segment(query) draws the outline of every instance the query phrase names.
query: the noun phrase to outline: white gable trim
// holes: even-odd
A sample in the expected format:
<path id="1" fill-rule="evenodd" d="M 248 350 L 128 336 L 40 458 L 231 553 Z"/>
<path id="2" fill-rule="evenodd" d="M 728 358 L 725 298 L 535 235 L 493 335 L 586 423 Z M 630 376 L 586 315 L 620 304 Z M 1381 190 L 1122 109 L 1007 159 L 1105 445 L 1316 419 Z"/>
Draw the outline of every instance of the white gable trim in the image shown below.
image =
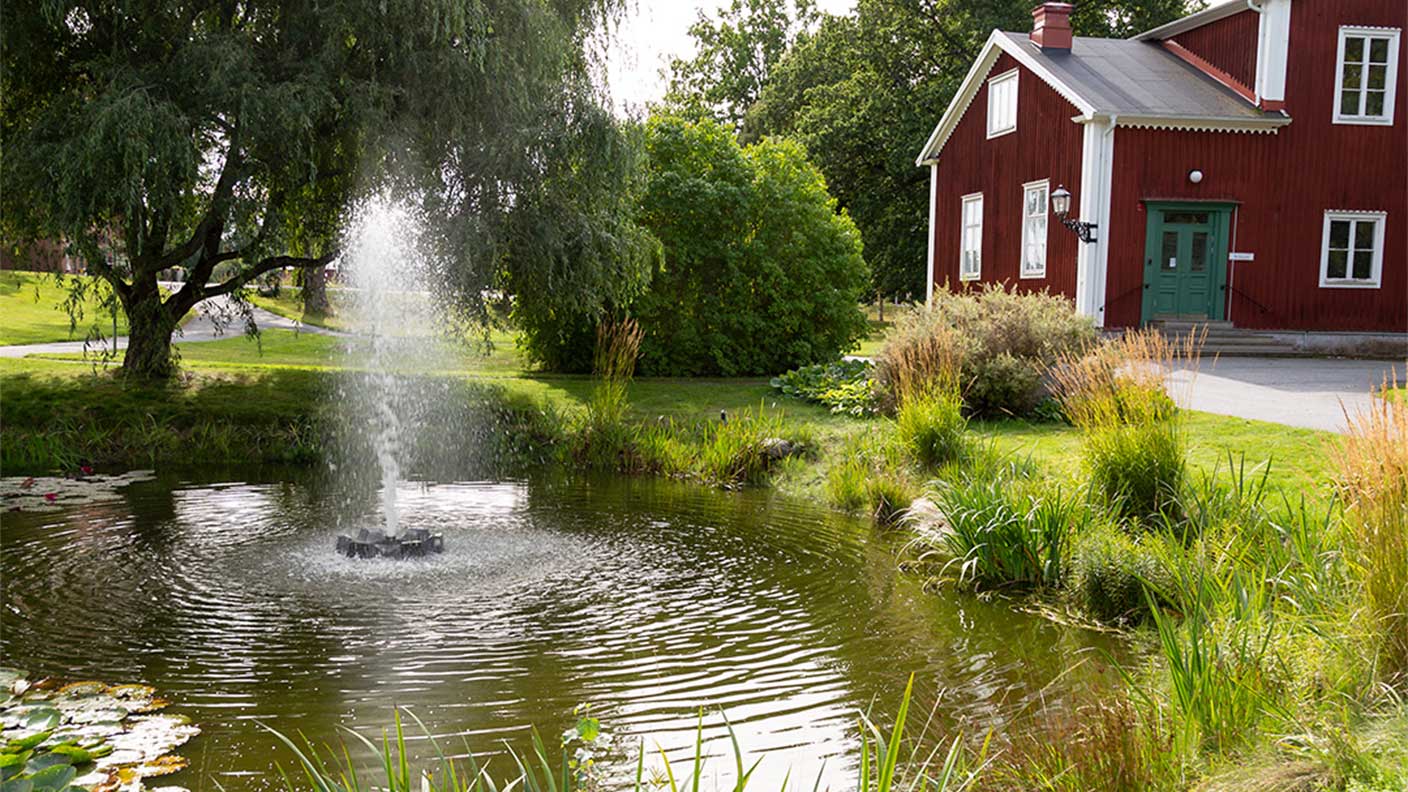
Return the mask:
<path id="1" fill-rule="evenodd" d="M 1002 52 L 1006 52 L 1079 109 L 1082 114 L 1091 115 L 1096 112 L 1094 107 L 1071 88 L 1058 79 L 1024 47 L 994 30 L 982 49 L 916 160 L 916 165 L 921 166 L 932 164 L 984 84 L 987 75 Z"/>
<path id="2" fill-rule="evenodd" d="M 1149 41 L 1164 40 L 1245 11 L 1257 11 L 1250 4 L 1241 0 L 1230 0 L 1230 1 L 1178 19 L 1131 37 L 1132 40 Z"/>

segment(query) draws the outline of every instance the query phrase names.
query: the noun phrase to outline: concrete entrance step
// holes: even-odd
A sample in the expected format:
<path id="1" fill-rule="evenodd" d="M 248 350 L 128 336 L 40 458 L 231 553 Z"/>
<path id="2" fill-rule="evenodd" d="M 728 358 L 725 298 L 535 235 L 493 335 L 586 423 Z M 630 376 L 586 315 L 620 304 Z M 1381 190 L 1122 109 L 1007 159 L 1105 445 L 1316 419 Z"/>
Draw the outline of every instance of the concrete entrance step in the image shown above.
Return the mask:
<path id="1" fill-rule="evenodd" d="M 1205 356 L 1290 357 L 1306 356 L 1305 352 L 1292 343 L 1264 333 L 1236 328 L 1230 322 L 1222 321 L 1201 322 L 1185 320 L 1152 321 L 1151 326 L 1170 338 L 1184 338 L 1190 334 L 1199 335 L 1203 338 L 1202 351 Z"/>

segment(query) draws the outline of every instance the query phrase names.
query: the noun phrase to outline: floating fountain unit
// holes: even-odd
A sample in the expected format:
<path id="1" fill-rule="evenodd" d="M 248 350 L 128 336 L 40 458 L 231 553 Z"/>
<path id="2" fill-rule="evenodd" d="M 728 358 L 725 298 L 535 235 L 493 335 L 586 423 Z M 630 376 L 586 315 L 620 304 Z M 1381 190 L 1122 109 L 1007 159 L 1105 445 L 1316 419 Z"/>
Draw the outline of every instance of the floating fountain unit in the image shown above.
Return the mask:
<path id="1" fill-rule="evenodd" d="M 441 553 L 444 549 L 443 535 L 418 528 L 409 529 L 397 536 L 389 536 L 381 532 L 361 528 L 355 536 L 339 535 L 336 542 L 336 551 L 350 558 L 380 558 L 401 559 L 422 557 Z"/>

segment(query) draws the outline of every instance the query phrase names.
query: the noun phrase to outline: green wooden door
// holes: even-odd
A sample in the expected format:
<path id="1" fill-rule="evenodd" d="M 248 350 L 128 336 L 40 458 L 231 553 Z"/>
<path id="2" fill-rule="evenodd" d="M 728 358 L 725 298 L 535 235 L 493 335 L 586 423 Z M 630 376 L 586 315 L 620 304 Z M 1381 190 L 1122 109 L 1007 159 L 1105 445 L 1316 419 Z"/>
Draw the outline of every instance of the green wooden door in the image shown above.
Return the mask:
<path id="1" fill-rule="evenodd" d="M 1149 205 L 1144 280 L 1143 320 L 1166 319 L 1219 320 L 1223 318 L 1227 253 L 1227 232 L 1230 210 L 1225 207 L 1189 204 L 1185 205 Z"/>

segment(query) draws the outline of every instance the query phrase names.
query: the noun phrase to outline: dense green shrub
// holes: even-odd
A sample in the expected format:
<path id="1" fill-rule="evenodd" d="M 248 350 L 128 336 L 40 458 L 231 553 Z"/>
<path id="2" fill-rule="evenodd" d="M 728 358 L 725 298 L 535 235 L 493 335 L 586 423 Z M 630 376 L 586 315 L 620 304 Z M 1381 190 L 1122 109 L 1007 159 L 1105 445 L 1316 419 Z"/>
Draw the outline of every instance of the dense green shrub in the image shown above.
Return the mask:
<path id="1" fill-rule="evenodd" d="M 962 395 L 970 411 L 986 415 L 1030 415 L 1046 394 L 1043 374 L 1061 355 L 1074 353 L 1094 342 L 1097 334 L 1090 320 L 1077 314 L 1069 299 L 1045 293 L 1022 293 L 996 285 L 960 292 L 936 290 L 931 304 L 905 313 L 890 331 L 876 361 L 878 383 L 897 402 L 895 390 L 906 369 L 914 367 L 915 349 L 932 343 L 934 338 L 950 331 L 960 347 Z"/>
<path id="2" fill-rule="evenodd" d="M 765 375 L 835 359 L 867 333 L 869 327 L 859 305 L 869 277 L 856 228 L 827 192 L 826 184 L 799 144 L 785 140 L 767 140 L 746 148 L 740 147 L 731 130 L 713 121 L 688 121 L 672 116 L 654 116 L 645 127 L 648 172 L 637 219 L 660 243 L 663 251 L 643 292 L 614 306 L 635 316 L 645 333 L 638 370 L 643 376 Z M 553 370 L 583 371 L 589 363 L 592 316 L 542 312 L 516 312 L 529 358 Z"/>
<path id="3" fill-rule="evenodd" d="M 868 360 L 844 359 L 826 364 L 817 364 L 801 367 L 772 378 L 769 385 L 786 395 L 827 406 L 831 412 L 859 417 L 875 414 L 878 405 L 872 375 L 872 366 Z"/>
<path id="4" fill-rule="evenodd" d="M 1097 525 L 1075 537 L 1072 549 L 1070 566 L 1073 590 L 1079 605 L 1094 617 L 1108 622 L 1139 622 L 1149 612 L 1146 591 L 1169 591 L 1168 574 L 1151 548 L 1132 538 L 1116 526 Z"/>

